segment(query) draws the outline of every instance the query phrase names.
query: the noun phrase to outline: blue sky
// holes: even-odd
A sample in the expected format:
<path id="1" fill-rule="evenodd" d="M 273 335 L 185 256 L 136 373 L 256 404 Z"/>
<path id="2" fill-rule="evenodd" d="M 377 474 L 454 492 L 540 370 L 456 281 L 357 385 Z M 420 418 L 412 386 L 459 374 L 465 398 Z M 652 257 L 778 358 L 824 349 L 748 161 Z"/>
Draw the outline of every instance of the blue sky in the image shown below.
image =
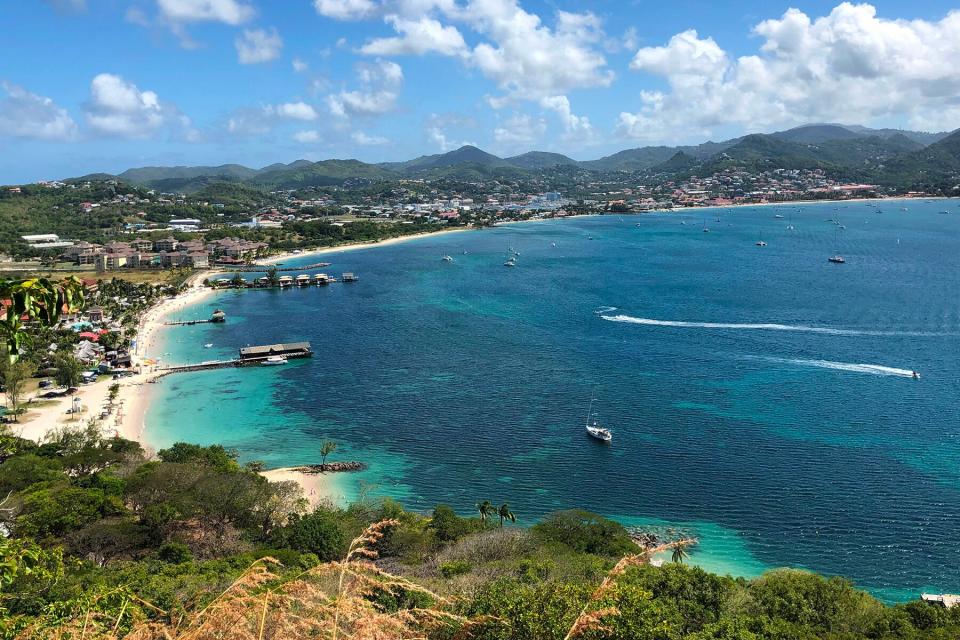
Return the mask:
<path id="1" fill-rule="evenodd" d="M 503 156 L 535 149 L 561 152 L 582 160 L 646 144 L 692 143 L 822 121 L 941 130 L 960 128 L 960 11 L 942 1 L 853 3 L 823 2 L 594 1 L 464 0 L 50 0 L 6 3 L 4 36 L 0 45 L 0 184 L 149 165 L 236 163 L 255 167 L 298 159 L 353 158 L 369 161 L 399 160 L 473 144 Z"/>

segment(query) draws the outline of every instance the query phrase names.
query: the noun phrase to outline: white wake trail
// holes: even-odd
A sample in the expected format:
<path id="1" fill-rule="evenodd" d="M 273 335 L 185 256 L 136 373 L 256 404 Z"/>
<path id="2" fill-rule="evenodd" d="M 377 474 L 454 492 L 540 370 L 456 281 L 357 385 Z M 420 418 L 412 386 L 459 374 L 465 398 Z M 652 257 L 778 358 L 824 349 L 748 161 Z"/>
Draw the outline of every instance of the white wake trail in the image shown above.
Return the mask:
<path id="1" fill-rule="evenodd" d="M 823 360 L 793 359 L 769 358 L 762 359 L 772 362 L 844 371 L 882 376 L 913 377 L 913 370 L 898 368 L 875 364 L 859 363 L 848 363 Z"/>
<path id="2" fill-rule="evenodd" d="M 600 314 L 601 318 L 607 321 L 651 326 L 685 328 L 719 329 L 724 330 L 750 330 L 800 332 L 833 335 L 860 336 L 922 336 L 935 335 L 929 333 L 892 331 L 894 332 L 845 329 L 799 325 L 792 325 L 773 323 L 733 323 L 697 322 L 640 318 L 622 314 L 614 315 L 606 315 Z"/>

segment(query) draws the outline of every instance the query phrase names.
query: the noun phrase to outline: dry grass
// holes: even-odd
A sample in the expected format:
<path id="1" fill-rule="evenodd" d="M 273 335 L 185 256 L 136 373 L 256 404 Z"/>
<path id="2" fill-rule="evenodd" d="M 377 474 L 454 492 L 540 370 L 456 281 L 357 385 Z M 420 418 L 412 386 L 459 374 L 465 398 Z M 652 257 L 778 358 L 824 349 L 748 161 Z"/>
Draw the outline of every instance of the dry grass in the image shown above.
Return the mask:
<path id="1" fill-rule="evenodd" d="M 276 571 L 280 563 L 272 558 L 263 558 L 255 562 L 227 588 L 203 608 L 178 619 L 171 619 L 172 615 L 119 590 L 91 600 L 83 611 L 76 611 L 54 627 L 33 626 L 21 632 L 17 639 L 51 638 L 77 640 L 232 640 L 273 640 L 305 638 L 336 640 L 411 640 L 424 638 L 430 630 L 443 626 L 457 628 L 469 627 L 470 621 L 449 612 L 450 602 L 419 585 L 376 568 L 372 562 L 376 557 L 375 548 L 387 531 L 398 523 L 387 519 L 373 525 L 352 542 L 346 558 L 339 562 L 323 563 L 290 578 L 282 579 Z M 428 607 L 385 611 L 375 605 L 372 595 L 385 592 L 422 594 L 433 603 Z M 128 604 L 152 611 L 160 621 L 139 621 L 124 635 L 120 623 L 129 609 Z M 99 612 L 98 605 L 110 597 L 125 599 L 115 620 Z"/>
<path id="2" fill-rule="evenodd" d="M 352 542 L 344 560 L 320 564 L 291 577 L 282 578 L 278 573 L 279 561 L 268 557 L 255 561 L 230 585 L 203 608 L 178 617 L 136 597 L 126 589 L 118 589 L 91 598 L 81 610 L 61 612 L 62 620 L 56 624 L 39 622 L 17 634 L 17 640 L 53 639 L 62 640 L 265 640 L 426 640 L 432 632 L 447 629 L 450 637 L 467 640 L 474 625 L 489 622 L 489 617 L 471 620 L 452 613 L 453 602 L 420 585 L 375 567 L 376 549 L 387 532 L 400 523 L 386 519 L 371 526 Z M 610 570 L 584 606 L 563 640 L 571 640 L 585 633 L 606 631 L 605 621 L 619 613 L 615 607 L 601 607 L 599 602 L 613 590 L 619 578 L 631 567 L 647 564 L 654 554 L 695 544 L 696 540 L 684 539 L 653 547 L 635 555 L 625 556 Z M 525 545 L 523 538 L 512 534 L 490 532 L 449 557 L 487 559 L 497 543 Z M 390 611 L 376 605 L 376 594 L 417 594 L 430 605 Z"/>

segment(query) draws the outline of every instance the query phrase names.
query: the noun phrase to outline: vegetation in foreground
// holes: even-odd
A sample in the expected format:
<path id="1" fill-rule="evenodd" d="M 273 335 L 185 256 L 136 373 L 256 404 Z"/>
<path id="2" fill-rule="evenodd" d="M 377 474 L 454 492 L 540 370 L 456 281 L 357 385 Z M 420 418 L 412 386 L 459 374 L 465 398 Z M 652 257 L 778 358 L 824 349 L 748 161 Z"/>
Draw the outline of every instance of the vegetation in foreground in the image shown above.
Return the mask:
<path id="1" fill-rule="evenodd" d="M 271 483 L 258 474 L 259 464 L 239 465 L 235 455 L 219 446 L 203 447 L 179 443 L 147 461 L 138 443 L 104 436 L 90 427 L 57 433 L 41 445 L 5 434 L 0 442 L 0 517 L 5 536 L 0 541 L 0 638 L 405 638 L 503 640 L 551 639 L 752 640 L 954 639 L 960 636 L 960 613 L 921 602 L 886 606 L 844 580 L 793 570 L 777 570 L 751 581 L 713 575 L 683 564 L 682 544 L 669 544 L 660 549 L 680 548 L 663 567 L 649 566 L 650 551 L 638 548 L 621 525 L 585 511 L 555 512 L 528 529 L 501 525 L 497 507 L 479 502 L 476 517 L 465 517 L 440 504 L 429 514 L 410 513 L 394 502 L 363 500 L 343 509 L 328 505 L 309 510 L 297 484 Z"/>

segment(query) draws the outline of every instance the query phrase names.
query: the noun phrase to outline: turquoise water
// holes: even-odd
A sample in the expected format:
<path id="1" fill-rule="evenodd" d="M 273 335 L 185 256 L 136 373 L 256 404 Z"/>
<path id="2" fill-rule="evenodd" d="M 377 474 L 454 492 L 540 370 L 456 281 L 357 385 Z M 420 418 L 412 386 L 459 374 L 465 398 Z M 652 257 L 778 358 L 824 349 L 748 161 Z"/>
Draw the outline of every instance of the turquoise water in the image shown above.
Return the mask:
<path id="1" fill-rule="evenodd" d="M 342 443 L 334 457 L 366 461 L 368 471 L 338 478 L 348 498 L 366 492 L 395 497 L 411 508 L 426 509 L 443 500 L 466 512 L 479 500 L 508 501 L 524 523 L 554 509 L 583 507 L 635 524 L 675 525 L 702 538 L 693 559 L 712 570 L 750 576 L 779 565 L 846 575 L 888 600 L 914 597 L 919 590 L 960 591 L 960 423 L 960 276 L 960 209 L 955 201 L 791 206 L 549 221 L 413 240 L 407 243 L 332 254 L 329 272 L 356 271 L 361 282 L 300 290 L 224 292 L 181 315 L 201 318 L 218 306 L 228 313 L 228 323 L 170 329 L 165 336 L 165 361 L 186 362 L 233 356 L 242 345 L 309 339 L 317 356 L 282 367 L 211 371 L 167 377 L 148 416 L 148 437 L 156 447 L 178 440 L 226 444 L 272 467 L 316 461 L 323 438 Z M 612 447 L 587 439 L 582 424 L 594 388 L 601 417 L 616 433 Z M 515 269 L 503 267 L 509 246 L 521 252 Z M 829 264 L 825 258 L 838 252 L 847 258 L 845 265 Z"/>

